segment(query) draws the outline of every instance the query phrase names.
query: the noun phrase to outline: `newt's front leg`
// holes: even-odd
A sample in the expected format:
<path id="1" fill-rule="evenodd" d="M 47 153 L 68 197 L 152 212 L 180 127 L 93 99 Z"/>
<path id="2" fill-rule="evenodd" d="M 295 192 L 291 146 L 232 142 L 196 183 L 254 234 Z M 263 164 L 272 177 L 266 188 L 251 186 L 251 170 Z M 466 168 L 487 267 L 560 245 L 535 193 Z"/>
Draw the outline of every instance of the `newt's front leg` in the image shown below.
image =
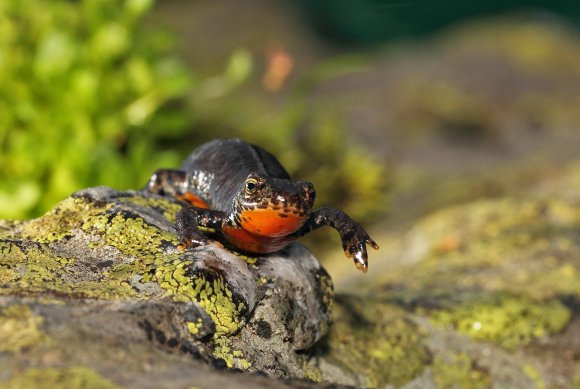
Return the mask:
<path id="1" fill-rule="evenodd" d="M 226 216 L 224 212 L 195 207 L 184 207 L 176 214 L 176 221 L 178 232 L 180 236 L 181 243 L 178 248 L 183 249 L 190 247 L 196 247 L 215 242 L 203 234 L 197 227 L 204 227 L 214 229 L 221 229 L 222 223 Z"/>
<path id="2" fill-rule="evenodd" d="M 362 226 L 345 213 L 340 210 L 335 208 L 325 207 L 314 211 L 298 233 L 302 236 L 309 232 L 326 225 L 330 226 L 337 230 L 339 233 L 346 256 L 353 259 L 356 267 L 365 273 L 368 269 L 368 257 L 366 247 L 367 244 L 376 250 L 380 249 L 378 244 L 372 240 L 368 234 Z"/>
<path id="3" fill-rule="evenodd" d="M 159 169 L 151 177 L 149 182 L 145 188 L 151 192 L 163 195 L 176 196 L 181 195 L 187 191 L 188 180 L 187 179 L 187 173 L 184 171 L 172 169 Z"/>
<path id="4" fill-rule="evenodd" d="M 159 169 L 151 176 L 150 180 L 145 189 L 155 194 L 172 196 L 178 200 L 185 202 L 192 206 L 202 208 L 208 208 L 206 202 L 193 191 L 190 189 L 190 178 L 186 171 L 171 169 Z"/>

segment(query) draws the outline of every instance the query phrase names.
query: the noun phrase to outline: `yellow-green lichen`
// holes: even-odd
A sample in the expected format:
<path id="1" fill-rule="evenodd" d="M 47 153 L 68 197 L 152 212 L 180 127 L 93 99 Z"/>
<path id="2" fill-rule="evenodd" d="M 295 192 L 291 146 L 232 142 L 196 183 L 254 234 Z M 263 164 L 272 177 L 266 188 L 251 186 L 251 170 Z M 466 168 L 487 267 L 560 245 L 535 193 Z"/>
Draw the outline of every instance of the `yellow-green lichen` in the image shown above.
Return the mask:
<path id="1" fill-rule="evenodd" d="M 101 214 L 87 218 L 81 229 L 87 233 L 99 235 L 104 241 L 103 243 L 117 248 L 124 254 L 132 256 L 152 256 L 163 252 L 163 242 L 170 243 L 176 246 L 179 242 L 176 236 L 149 225 L 140 217 L 131 217 L 127 216 L 122 213 L 118 213 L 112 217 L 106 214 Z"/>
<path id="2" fill-rule="evenodd" d="M 171 249 L 180 242 L 177 236 L 145 222 L 131 206 L 153 207 L 172 215 L 177 211 L 173 203 L 160 200 L 150 200 L 140 197 L 120 196 L 113 202 L 94 201 L 83 197 L 66 199 L 43 217 L 16 226 L 14 240 L 0 240 L 0 276 L 1 294 L 50 292 L 103 299 L 138 298 L 150 298 L 145 292 L 135 286 L 135 282 L 154 282 L 177 302 L 197 302 L 209 315 L 215 324 L 217 335 L 227 335 L 235 333 L 244 322 L 245 304 L 237 301 L 223 277 L 209 273 L 199 272 L 188 273 L 191 260 L 189 254 Z M 226 338 L 216 341 L 216 356 L 239 368 L 246 368 L 250 366 L 239 350 L 228 350 Z M 61 247 L 70 248 L 73 253 L 81 253 L 82 257 L 66 258 L 56 254 Z M 189 332 L 193 335 L 198 334 L 203 323 L 199 321 L 186 323 Z M 96 264 L 90 263 L 85 259 L 94 256 L 100 258 L 104 255 L 111 258 Z M 90 266 L 94 271 L 83 271 Z"/>
<path id="3" fill-rule="evenodd" d="M 323 304 L 328 308 L 329 312 L 332 308 L 332 304 L 334 299 L 334 288 L 332 280 L 329 276 L 323 275 L 320 279 L 319 283 L 321 288 L 322 294 L 322 300 Z"/>
<path id="4" fill-rule="evenodd" d="M 33 313 L 29 306 L 19 304 L 6 307 L 0 311 L 0 352 L 16 352 L 31 347 L 48 340 L 48 336 L 42 331 L 43 317 Z"/>
<path id="5" fill-rule="evenodd" d="M 57 204 L 54 209 L 50 211 L 41 217 L 21 224 L 17 231 L 19 237 L 32 240 L 39 243 L 48 243 L 57 241 L 67 237 L 72 236 L 74 229 L 79 227 L 85 217 L 102 212 L 103 208 L 89 202 L 82 198 L 76 198 L 70 197 Z"/>
<path id="6" fill-rule="evenodd" d="M 210 315 L 216 326 L 217 333 L 222 334 L 231 334 L 236 332 L 242 323 L 243 318 L 242 313 L 245 307 L 243 303 L 236 304 L 233 300 L 233 295 L 221 276 L 217 276 L 210 279 L 202 274 L 195 274 L 191 276 L 186 274 L 186 268 L 191 262 L 179 258 L 156 268 L 155 278 L 168 295 L 172 296 L 175 301 L 194 301 L 199 303 L 206 312 Z"/>
<path id="7" fill-rule="evenodd" d="M 186 323 L 188 330 L 191 334 L 196 335 L 199 333 L 199 330 L 203 324 L 203 322 L 201 318 L 200 318 L 195 322 L 188 322 Z"/>
<path id="8" fill-rule="evenodd" d="M 364 377 L 364 387 L 382 387 L 388 384 L 397 386 L 410 381 L 415 377 L 421 374 L 425 366 L 430 360 L 429 354 L 423 344 L 426 334 L 417 326 L 407 319 L 404 311 L 396 306 L 382 303 L 365 298 L 363 302 L 357 298 L 346 298 L 342 296 L 335 301 L 333 312 L 334 320 L 327 336 L 320 341 L 317 347 L 322 347 L 326 360 L 355 375 Z"/>
<path id="9" fill-rule="evenodd" d="M 244 253 L 238 252 L 234 250 L 232 250 L 230 251 L 236 255 L 236 256 L 250 265 L 255 265 L 257 261 L 258 258 L 255 256 L 250 256 Z"/>
<path id="10" fill-rule="evenodd" d="M 542 378 L 541 374 L 538 371 L 534 366 L 528 364 L 523 366 L 523 370 L 526 375 L 527 376 L 534 382 L 535 386 L 536 389 L 544 389 L 546 388 L 546 384 Z"/>
<path id="11" fill-rule="evenodd" d="M 512 349 L 536 339 L 561 331 L 570 320 L 571 313 L 564 305 L 557 300 L 552 300 L 545 302 L 535 302 L 521 297 L 511 296 L 501 296 L 480 300 L 466 301 L 452 308 L 432 312 L 429 319 L 435 324 L 443 326 L 451 325 L 459 331 L 477 340 L 492 341 L 505 348 Z"/>
<path id="12" fill-rule="evenodd" d="M 319 383 L 323 381 L 324 380 L 324 376 L 321 370 L 316 366 L 312 364 L 307 361 L 305 361 L 302 367 L 302 369 L 306 378 L 314 382 Z"/>
<path id="13" fill-rule="evenodd" d="M 226 337 L 216 333 L 212 339 L 213 353 L 212 353 L 215 358 L 221 359 L 225 362 L 227 367 L 231 368 L 233 367 L 245 370 L 249 369 L 252 365 L 249 361 L 243 358 L 244 356 L 242 350 L 236 350 L 231 348 L 230 343 L 230 339 Z"/>
<path id="14" fill-rule="evenodd" d="M 13 239 L 14 237 L 14 229 L 17 225 L 21 223 L 20 221 L 4 220 L 0 220 L 0 239 Z"/>
<path id="15" fill-rule="evenodd" d="M 71 267 L 74 263 L 74 259 L 61 257 L 46 244 L 34 244 L 25 246 L 21 243 L 16 241 L 0 241 L 0 250 L 5 254 L 0 257 L 0 280 L 0 294 L 9 295 L 25 291 L 29 293 L 45 293 L 51 291 L 61 293 L 74 294 L 78 296 L 91 297 L 106 299 L 135 297 L 137 292 L 129 285 L 130 274 L 117 273 L 113 272 L 109 273 L 107 277 L 99 277 L 99 279 L 82 279 L 74 276 Z M 140 270 L 135 264 L 132 273 L 134 274 Z"/>
<path id="16" fill-rule="evenodd" d="M 182 208 L 182 206 L 168 199 L 156 197 L 148 196 L 143 196 L 136 194 L 131 196 L 123 197 L 119 197 L 118 200 L 121 203 L 128 203 L 137 205 L 149 208 L 155 209 L 161 212 L 165 218 L 173 223 L 175 222 L 177 212 Z"/>
<path id="17" fill-rule="evenodd" d="M 175 245 L 179 243 L 176 236 L 149 225 L 141 217 L 135 217 L 120 209 L 115 209 L 113 203 L 104 203 L 92 202 L 83 198 L 75 198 L 71 197 L 61 202 L 51 211 L 41 217 L 22 224 L 18 231 L 20 237 L 40 243 L 51 243 L 75 235 L 75 230 L 79 229 L 90 235 L 101 237 L 103 242 L 92 242 L 92 248 L 106 244 L 115 247 L 125 254 L 130 255 L 147 255 L 152 256 L 161 252 L 163 242 L 170 243 Z M 177 205 L 161 199 L 151 199 L 135 195 L 136 196 L 123 198 L 125 202 L 147 205 L 149 202 L 162 208 L 169 215 L 175 213 Z"/>
<path id="18" fill-rule="evenodd" d="M 435 291 L 449 291 L 450 285 L 459 290 L 501 291 L 537 300 L 544 300 L 563 295 L 580 296 L 580 262 L 575 259 L 580 257 L 580 242 L 575 233 L 580 227 L 580 207 L 576 202 L 560 199 L 500 199 L 480 201 L 440 211 L 426 218 L 413 229 L 403 241 L 407 246 L 399 248 L 403 251 L 395 254 L 399 257 L 410 257 L 414 265 L 391 268 L 382 276 L 381 285 L 395 284 L 399 286 L 404 285 L 406 290 L 430 295 Z"/>
<path id="19" fill-rule="evenodd" d="M 448 355 L 444 357 L 435 357 L 432 366 L 435 380 L 438 388 L 443 389 L 466 388 L 480 389 L 489 388 L 491 383 L 490 377 L 486 371 L 474 365 L 474 361 L 469 355 L 460 353 Z"/>
<path id="20" fill-rule="evenodd" d="M 58 388 L 77 389 L 83 389 L 87 388 L 96 389 L 120 389 L 121 387 L 108 380 L 90 368 L 79 366 L 65 368 L 29 368 L 21 372 L 16 374 L 7 382 L 0 383 L 0 389 L 19 389 L 23 388 L 48 389 Z"/>
<path id="21" fill-rule="evenodd" d="M 63 276 L 67 271 L 67 266 L 73 263 L 72 260 L 58 255 L 46 245 L 29 244 L 25 245 L 17 241 L 9 241 L 5 240 L 0 242 L 0 250 L 3 254 L 0 258 L 0 269 L 2 269 L 0 277 L 0 284 L 4 286 L 0 290 L 0 294 L 9 294 L 13 291 L 26 289 L 33 292 L 36 291 L 57 290 L 63 283 Z"/>
<path id="22" fill-rule="evenodd" d="M 131 278 L 136 275 L 141 276 L 151 269 L 157 261 L 163 261 L 164 247 L 179 243 L 177 237 L 148 224 L 141 218 L 123 210 L 121 206 L 110 203 L 89 200 L 81 197 L 71 197 L 58 204 L 54 209 L 38 219 L 20 223 L 14 228 L 14 240 L 0 240 L 0 251 L 4 254 L 0 258 L 0 281 L 2 294 L 47 292 L 51 291 L 106 299 L 135 297 L 138 293 L 131 285 Z M 104 267 L 100 273 L 78 273 L 80 268 L 73 267 L 80 258 L 70 258 L 57 255 L 55 244 L 67 242 L 70 237 L 82 237 L 87 243 L 80 240 L 74 244 L 79 252 L 84 252 L 83 256 L 104 256 L 99 250 L 106 249 L 107 245 L 114 247 L 130 258 L 108 267 Z"/>

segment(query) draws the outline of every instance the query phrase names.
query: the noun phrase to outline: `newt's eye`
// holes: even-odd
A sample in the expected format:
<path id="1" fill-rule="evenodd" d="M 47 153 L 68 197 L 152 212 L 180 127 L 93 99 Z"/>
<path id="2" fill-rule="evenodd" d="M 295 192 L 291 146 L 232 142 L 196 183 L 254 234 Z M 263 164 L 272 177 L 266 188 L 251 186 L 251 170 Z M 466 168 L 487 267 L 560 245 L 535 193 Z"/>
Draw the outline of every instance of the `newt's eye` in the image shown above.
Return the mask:
<path id="1" fill-rule="evenodd" d="M 257 181 L 253 179 L 247 179 L 245 185 L 245 189 L 246 193 L 250 194 L 254 193 L 257 188 Z"/>

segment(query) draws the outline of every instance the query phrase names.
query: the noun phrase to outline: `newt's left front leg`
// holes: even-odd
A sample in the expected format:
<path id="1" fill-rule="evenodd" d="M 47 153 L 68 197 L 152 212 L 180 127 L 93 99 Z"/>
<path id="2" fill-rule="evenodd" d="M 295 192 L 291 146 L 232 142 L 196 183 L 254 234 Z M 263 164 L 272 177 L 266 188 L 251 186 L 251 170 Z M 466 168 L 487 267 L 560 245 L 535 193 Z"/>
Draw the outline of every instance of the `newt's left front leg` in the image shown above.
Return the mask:
<path id="1" fill-rule="evenodd" d="M 172 196 L 178 200 L 185 202 L 192 206 L 200 208 L 209 208 L 205 201 L 190 188 L 190 180 L 186 171 L 171 169 L 159 169 L 151 176 L 150 180 L 145 189 L 153 193 L 161 195 Z"/>
<path id="2" fill-rule="evenodd" d="M 356 267 L 365 273 L 368 269 L 368 257 L 366 247 L 367 244 L 376 250 L 380 249 L 378 245 L 368 234 L 362 226 L 345 213 L 340 210 L 335 208 L 325 207 L 314 211 L 298 233 L 301 237 L 307 233 L 323 226 L 328 225 L 337 230 L 340 236 L 346 256 L 353 259 Z"/>

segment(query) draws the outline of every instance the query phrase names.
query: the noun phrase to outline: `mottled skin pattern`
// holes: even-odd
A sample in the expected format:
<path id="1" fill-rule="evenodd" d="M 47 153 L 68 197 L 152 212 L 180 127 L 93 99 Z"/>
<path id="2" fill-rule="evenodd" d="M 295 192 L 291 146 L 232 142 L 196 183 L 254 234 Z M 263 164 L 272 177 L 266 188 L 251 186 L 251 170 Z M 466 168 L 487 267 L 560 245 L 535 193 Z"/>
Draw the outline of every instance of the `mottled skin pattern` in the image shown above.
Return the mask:
<path id="1" fill-rule="evenodd" d="M 368 269 L 366 244 L 378 250 L 378 245 L 372 240 L 362 226 L 339 209 L 327 207 L 314 210 L 315 190 L 310 182 L 294 182 L 286 171 L 273 155 L 261 148 L 238 139 L 211 141 L 194 150 L 178 170 L 165 169 L 159 170 L 151 177 L 147 189 L 155 193 L 173 196 L 191 205 L 179 210 L 176 220 L 183 248 L 190 246 L 194 247 L 207 244 L 211 240 L 197 228 L 202 227 L 214 229 L 220 232 L 228 243 L 238 249 L 252 253 L 270 253 L 280 250 L 290 242 L 320 227 L 327 225 L 336 229 L 340 235 L 346 255 L 354 260 L 356 267 L 364 272 Z"/>

